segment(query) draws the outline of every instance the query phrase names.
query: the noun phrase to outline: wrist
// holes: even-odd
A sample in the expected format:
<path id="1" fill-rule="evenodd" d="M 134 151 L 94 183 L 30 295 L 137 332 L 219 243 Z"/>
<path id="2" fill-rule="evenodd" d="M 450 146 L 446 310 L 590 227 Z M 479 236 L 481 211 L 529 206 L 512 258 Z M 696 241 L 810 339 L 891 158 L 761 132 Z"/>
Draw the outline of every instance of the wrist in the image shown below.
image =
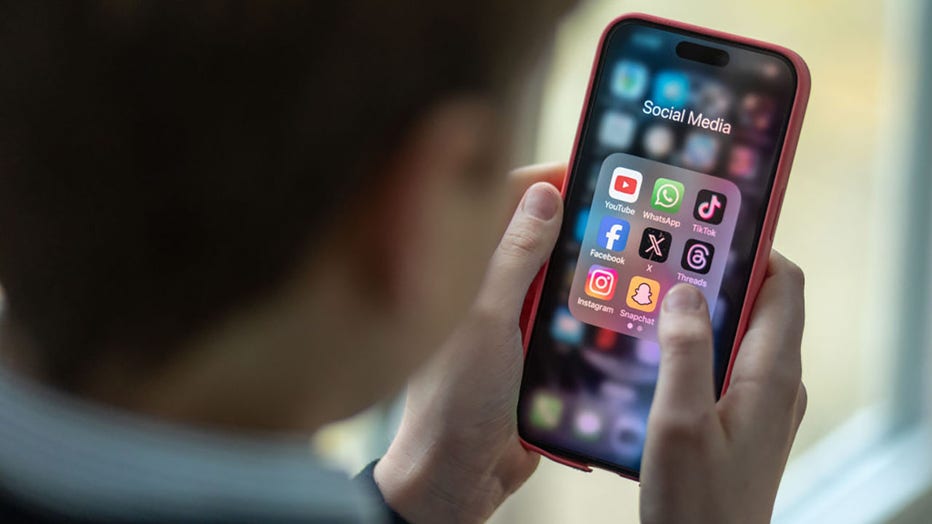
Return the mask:
<path id="1" fill-rule="evenodd" d="M 374 471 L 374 478 L 386 502 L 393 510 L 412 523 L 441 521 L 446 522 L 484 522 L 514 489 L 505 485 L 495 476 L 493 464 L 471 464 L 468 460 L 464 461 L 438 439 L 416 439 L 406 438 L 403 429 L 385 455 L 378 463 Z"/>

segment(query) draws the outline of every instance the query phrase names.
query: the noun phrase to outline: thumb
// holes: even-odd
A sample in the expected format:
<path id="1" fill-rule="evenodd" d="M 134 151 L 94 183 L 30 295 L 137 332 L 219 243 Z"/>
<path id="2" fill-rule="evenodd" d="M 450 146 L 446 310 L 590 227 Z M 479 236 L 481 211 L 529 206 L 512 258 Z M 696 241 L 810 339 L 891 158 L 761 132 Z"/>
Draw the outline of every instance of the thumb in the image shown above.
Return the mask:
<path id="1" fill-rule="evenodd" d="M 693 286 L 681 284 L 671 289 L 663 300 L 658 328 L 658 337 L 661 348 L 661 359 L 658 381 L 651 412 L 675 416 L 679 414 L 689 416 L 704 413 L 714 406 L 713 367 L 713 335 L 706 298 Z"/>
<path id="2" fill-rule="evenodd" d="M 550 254 L 555 244 L 560 228 L 563 204 L 561 195 L 552 184 L 540 182 L 533 185 L 527 190 L 491 259 L 489 269 L 479 297 L 479 303 L 491 310 L 518 318 L 528 287 Z"/>

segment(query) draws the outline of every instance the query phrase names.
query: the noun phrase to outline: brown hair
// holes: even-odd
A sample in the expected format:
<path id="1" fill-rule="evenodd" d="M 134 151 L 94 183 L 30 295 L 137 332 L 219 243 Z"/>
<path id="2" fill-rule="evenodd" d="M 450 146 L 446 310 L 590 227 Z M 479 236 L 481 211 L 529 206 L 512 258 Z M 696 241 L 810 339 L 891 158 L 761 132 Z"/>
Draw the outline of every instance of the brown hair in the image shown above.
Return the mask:
<path id="1" fill-rule="evenodd" d="M 361 178 L 362 166 L 391 150 L 394 140 L 434 101 L 462 91 L 492 93 L 500 89 L 557 15 L 558 6 L 503 0 L 387 2 L 383 0 L 318 2 L 280 1 L 57 1 L 0 2 L 0 276 L 11 316 L 37 344 L 50 379 L 65 387 L 107 351 L 131 351 L 145 365 L 164 359 L 169 348 L 236 305 L 274 291 L 315 238 L 345 194 Z"/>

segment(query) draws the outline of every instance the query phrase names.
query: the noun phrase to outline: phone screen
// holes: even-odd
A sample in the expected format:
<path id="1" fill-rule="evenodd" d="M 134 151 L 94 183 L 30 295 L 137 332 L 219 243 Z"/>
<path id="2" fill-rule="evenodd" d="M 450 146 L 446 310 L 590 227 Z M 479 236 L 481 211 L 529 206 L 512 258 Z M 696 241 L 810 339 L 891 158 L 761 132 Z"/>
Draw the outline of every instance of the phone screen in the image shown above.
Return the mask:
<path id="1" fill-rule="evenodd" d="M 718 395 L 723 384 L 798 82 L 791 62 L 778 54 L 630 18 L 615 25 L 604 39 L 568 184 L 564 223 L 549 265 L 527 352 L 518 415 L 521 437 L 538 447 L 577 461 L 631 474 L 639 473 L 649 410 L 658 373 L 657 318 L 664 293 L 680 281 L 695 285 L 708 299 L 715 336 L 714 378 Z M 690 51 L 697 45 L 726 52 L 698 62 Z"/>

